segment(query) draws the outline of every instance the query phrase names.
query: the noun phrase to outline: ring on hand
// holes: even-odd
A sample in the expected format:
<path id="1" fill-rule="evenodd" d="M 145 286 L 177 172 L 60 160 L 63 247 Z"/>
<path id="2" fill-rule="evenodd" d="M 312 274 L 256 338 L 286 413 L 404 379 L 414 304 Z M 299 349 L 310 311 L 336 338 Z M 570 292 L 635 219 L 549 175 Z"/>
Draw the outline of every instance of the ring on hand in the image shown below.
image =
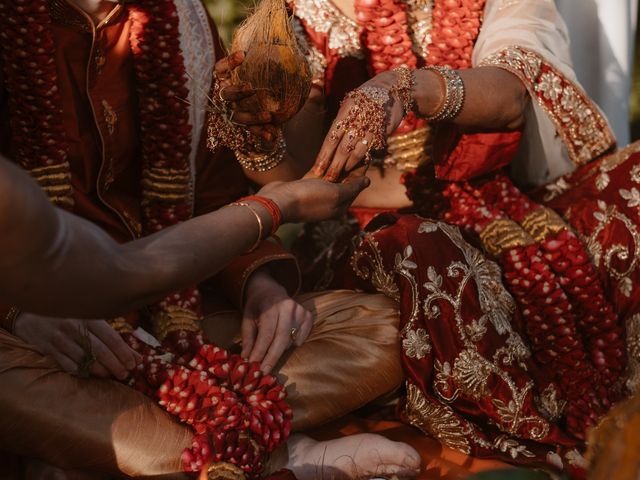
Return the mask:
<path id="1" fill-rule="evenodd" d="M 298 330 L 297 328 L 293 327 L 292 329 L 291 327 L 290 333 L 291 341 L 294 342 L 295 342 L 296 338 L 297 338 Z"/>
<path id="2" fill-rule="evenodd" d="M 361 142 L 364 146 L 368 146 L 369 142 L 369 140 L 367 140 L 366 138 L 361 141 Z"/>
<path id="3" fill-rule="evenodd" d="M 226 87 L 219 87 L 218 90 L 218 96 L 221 102 L 225 104 L 229 103 L 227 102 L 229 101 L 224 98 L 223 98 L 222 94 L 225 88 Z"/>

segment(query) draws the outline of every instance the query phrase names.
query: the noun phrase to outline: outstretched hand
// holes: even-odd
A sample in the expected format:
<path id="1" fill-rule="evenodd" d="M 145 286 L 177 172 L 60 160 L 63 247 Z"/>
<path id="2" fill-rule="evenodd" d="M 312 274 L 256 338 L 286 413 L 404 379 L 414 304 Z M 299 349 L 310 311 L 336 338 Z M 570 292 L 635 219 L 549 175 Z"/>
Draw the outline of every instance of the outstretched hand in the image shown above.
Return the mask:
<path id="1" fill-rule="evenodd" d="M 357 107 L 352 99 L 346 98 L 343 102 L 325 138 L 315 163 L 310 173 L 313 176 L 334 182 L 364 165 L 370 148 L 373 143 L 374 137 L 369 131 L 362 136 L 357 136 L 358 126 L 346 124 L 351 111 Z M 383 72 L 363 84 L 358 88 L 369 87 L 386 90 L 389 94 L 389 100 L 385 106 L 386 114 L 384 129 L 386 136 L 390 135 L 398 127 L 404 116 L 402 104 L 391 92 L 396 80 L 395 72 Z"/>
<path id="2" fill-rule="evenodd" d="M 314 178 L 310 173 L 302 179 L 290 182 L 274 182 L 267 185 L 258 192 L 259 195 L 272 199 L 280 208 L 284 222 L 314 222 L 329 219 L 343 214 L 363 189 L 369 186 L 370 181 L 366 176 L 354 175 L 349 176 L 340 183 L 333 183 L 322 179 Z"/>

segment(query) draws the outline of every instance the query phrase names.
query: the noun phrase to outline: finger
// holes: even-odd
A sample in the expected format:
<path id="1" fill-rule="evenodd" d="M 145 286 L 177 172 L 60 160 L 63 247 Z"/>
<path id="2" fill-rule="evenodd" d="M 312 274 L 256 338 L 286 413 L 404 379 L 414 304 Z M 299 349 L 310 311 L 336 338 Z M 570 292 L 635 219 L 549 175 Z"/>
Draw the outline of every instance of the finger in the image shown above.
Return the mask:
<path id="1" fill-rule="evenodd" d="M 106 368 L 99 363 L 97 362 L 93 362 L 89 368 L 89 373 L 93 376 L 103 378 L 110 378 L 113 376 L 106 369 Z"/>
<path id="2" fill-rule="evenodd" d="M 314 325 L 313 314 L 302 307 L 304 311 L 303 318 L 302 322 L 300 324 L 294 345 L 297 347 L 301 346 L 308 338 L 312 330 Z"/>
<path id="3" fill-rule="evenodd" d="M 80 345 L 71 337 L 62 333 L 59 333 L 52 336 L 51 341 L 51 346 L 54 350 L 51 351 L 51 355 L 61 354 L 69 358 L 77 364 L 81 361 L 84 356 L 84 351 Z"/>
<path id="4" fill-rule="evenodd" d="M 232 117 L 229 119 L 234 123 L 244 125 L 260 125 L 267 124 L 271 123 L 272 119 L 271 114 L 267 112 L 252 113 L 234 110 L 232 110 Z"/>
<path id="5" fill-rule="evenodd" d="M 252 350 L 255 343 L 258 329 L 254 319 L 248 317 L 243 319 L 241 326 L 242 349 L 241 354 L 241 358 L 248 358 Z"/>
<path id="6" fill-rule="evenodd" d="M 343 182 L 339 184 L 339 203 L 342 205 L 351 203 L 356 198 L 359 193 L 370 185 L 370 179 L 365 176 L 356 176 L 350 175 Z"/>
<path id="7" fill-rule="evenodd" d="M 91 332 L 90 338 L 92 349 L 98 363 L 111 375 L 118 379 L 123 380 L 128 376 L 128 370 L 125 366 L 107 346 L 97 337 Z"/>
<path id="8" fill-rule="evenodd" d="M 232 70 L 239 66 L 244 60 L 245 56 L 244 52 L 240 51 L 232 54 L 222 59 L 215 64 L 215 76 L 219 78 L 225 78 L 230 76 Z"/>
<path id="9" fill-rule="evenodd" d="M 354 169 L 364 164 L 364 161 L 369 150 L 371 140 L 371 135 L 366 135 L 365 138 L 358 139 L 357 144 L 356 142 L 355 147 L 347 159 L 345 166 L 345 171 L 350 172 Z"/>
<path id="10" fill-rule="evenodd" d="M 276 137 L 268 128 L 272 124 L 264 124 L 266 125 L 255 126 L 251 126 L 247 127 L 250 132 L 257 138 L 261 139 L 261 146 L 267 151 L 272 151 L 276 147 L 276 143 L 273 141 Z"/>
<path id="11" fill-rule="evenodd" d="M 251 87 L 251 84 L 247 83 L 244 83 L 236 85 L 221 85 L 219 96 L 225 101 L 239 101 L 252 96 L 256 94 L 256 90 Z"/>
<path id="12" fill-rule="evenodd" d="M 259 320 L 257 336 L 254 346 L 249 356 L 249 360 L 252 362 L 262 362 L 273 340 L 276 331 L 276 327 L 278 320 L 277 311 L 273 310 L 269 310 L 262 315 Z"/>
<path id="13" fill-rule="evenodd" d="M 291 307 L 287 308 L 284 304 L 278 312 L 278 322 L 275 334 L 267 352 L 262 362 L 261 367 L 264 373 L 269 373 L 277 363 L 283 354 L 291 345 L 291 331 L 295 326 L 295 310 L 297 303 L 291 301 Z"/>
<path id="14" fill-rule="evenodd" d="M 78 362 L 61 352 L 57 352 L 52 354 L 53 358 L 62 370 L 68 373 L 73 375 L 77 375 L 78 371 Z"/>
<path id="15" fill-rule="evenodd" d="M 319 153 L 316 158 L 316 162 L 309 173 L 310 176 L 321 178 L 324 176 L 332 161 L 334 153 L 336 150 L 344 135 L 344 129 L 336 127 L 337 123 L 337 119 L 333 122 L 332 126 L 324 140 Z"/>
<path id="16" fill-rule="evenodd" d="M 349 137 L 350 133 L 346 133 L 343 137 L 334 154 L 331 164 L 326 173 L 324 179 L 331 182 L 336 182 L 340 176 L 344 173 L 344 169 L 348 158 L 353 150 L 355 141 L 356 140 Z"/>
<path id="17" fill-rule="evenodd" d="M 115 355 L 122 365 L 130 371 L 134 369 L 138 363 L 137 360 L 136 353 L 110 325 L 104 321 L 91 321 L 88 326 L 90 331 Z"/>

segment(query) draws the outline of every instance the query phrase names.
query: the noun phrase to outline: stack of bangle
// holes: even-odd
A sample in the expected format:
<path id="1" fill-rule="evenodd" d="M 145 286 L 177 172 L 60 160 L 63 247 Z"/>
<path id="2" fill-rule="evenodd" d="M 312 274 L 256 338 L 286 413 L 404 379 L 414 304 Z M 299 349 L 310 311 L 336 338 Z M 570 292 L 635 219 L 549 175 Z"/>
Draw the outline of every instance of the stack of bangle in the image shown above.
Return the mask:
<path id="1" fill-rule="evenodd" d="M 282 214 L 280 209 L 278 205 L 272 200 L 268 198 L 254 195 L 241 198 L 240 201 L 246 202 L 247 201 L 254 201 L 258 203 L 266 209 L 270 215 L 272 220 L 272 224 L 270 234 L 271 235 L 275 234 L 282 222 Z"/>
<path id="2" fill-rule="evenodd" d="M 243 168 L 253 171 L 262 172 L 268 171 L 279 165 L 284 159 L 286 152 L 286 143 L 282 131 L 280 131 L 276 143 L 275 149 L 271 152 L 260 153 L 256 152 L 245 152 L 241 149 L 236 149 L 234 152 L 237 160 Z"/>
<path id="3" fill-rule="evenodd" d="M 432 66 L 428 66 L 423 68 L 438 73 L 444 84 L 444 91 L 443 100 L 440 106 L 434 114 L 426 117 L 426 121 L 435 122 L 449 121 L 455 119 L 459 114 L 463 107 L 465 98 L 465 89 L 464 84 L 459 74 L 454 70 L 448 67 Z"/>
<path id="4" fill-rule="evenodd" d="M 281 224 L 282 216 L 280 209 L 275 202 L 265 197 L 257 196 L 254 195 L 242 198 L 237 202 L 230 204 L 232 206 L 239 206 L 248 208 L 255 217 L 258 225 L 258 235 L 256 241 L 247 253 L 250 253 L 257 249 L 264 237 L 264 227 L 262 219 L 259 214 L 248 201 L 252 201 L 260 204 L 269 214 L 271 218 L 271 227 L 269 235 L 273 235 L 277 230 Z"/>

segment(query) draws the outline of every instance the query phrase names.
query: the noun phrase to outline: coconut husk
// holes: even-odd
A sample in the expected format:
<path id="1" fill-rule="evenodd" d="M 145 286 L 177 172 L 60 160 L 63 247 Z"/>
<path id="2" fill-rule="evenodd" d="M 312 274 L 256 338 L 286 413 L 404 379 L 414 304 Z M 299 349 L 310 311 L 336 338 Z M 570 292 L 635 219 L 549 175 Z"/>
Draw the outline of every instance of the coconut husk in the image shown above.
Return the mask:
<path id="1" fill-rule="evenodd" d="M 308 97 L 311 86 L 311 71 L 304 54 L 297 43 L 291 20 L 284 0 L 262 0 L 253 13 L 235 32 L 232 44 L 232 51 L 245 51 L 245 60 L 234 72 L 234 80 L 248 82 L 257 90 L 257 94 L 242 102 L 242 108 L 252 112 L 267 111 L 273 113 L 276 123 L 283 123 L 292 117 L 301 109 Z"/>

